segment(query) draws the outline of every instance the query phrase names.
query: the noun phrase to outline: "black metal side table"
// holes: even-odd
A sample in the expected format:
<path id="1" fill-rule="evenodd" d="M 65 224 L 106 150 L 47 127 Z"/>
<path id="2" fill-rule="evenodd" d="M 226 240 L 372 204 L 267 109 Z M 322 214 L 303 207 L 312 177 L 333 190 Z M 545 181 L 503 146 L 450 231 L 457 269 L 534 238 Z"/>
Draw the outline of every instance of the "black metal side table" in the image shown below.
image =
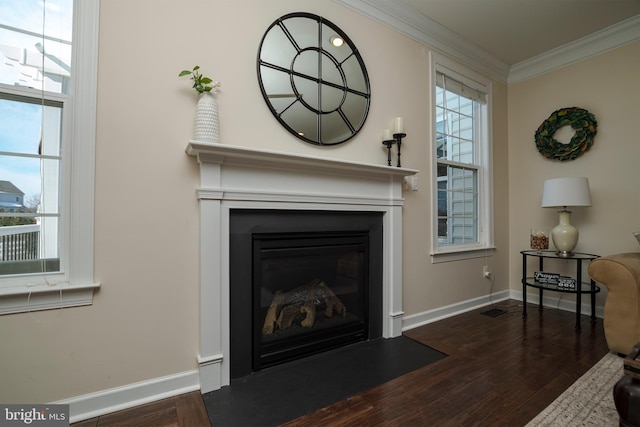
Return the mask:
<path id="1" fill-rule="evenodd" d="M 600 292 L 600 288 L 595 284 L 594 280 L 589 278 L 587 282 L 582 282 L 582 260 L 591 261 L 599 257 L 598 255 L 583 253 L 574 253 L 570 256 L 562 256 L 558 252 L 549 250 L 542 251 L 532 250 L 521 251 L 522 257 L 522 280 L 523 302 L 523 317 L 527 318 L 527 311 L 526 300 L 527 295 L 526 288 L 529 286 L 539 289 L 539 310 L 543 309 L 543 291 L 548 290 L 557 292 L 570 293 L 576 294 L 576 329 L 581 329 L 580 319 L 581 311 L 582 294 L 590 294 L 591 298 L 591 320 L 596 321 L 595 310 L 595 299 L 596 293 Z M 570 289 L 554 284 L 543 283 L 536 281 L 534 277 L 527 275 L 527 257 L 537 257 L 539 261 L 538 265 L 539 271 L 544 272 L 544 260 L 549 259 L 568 260 L 576 262 L 576 274 L 575 278 L 576 284 L 575 289 Z"/>

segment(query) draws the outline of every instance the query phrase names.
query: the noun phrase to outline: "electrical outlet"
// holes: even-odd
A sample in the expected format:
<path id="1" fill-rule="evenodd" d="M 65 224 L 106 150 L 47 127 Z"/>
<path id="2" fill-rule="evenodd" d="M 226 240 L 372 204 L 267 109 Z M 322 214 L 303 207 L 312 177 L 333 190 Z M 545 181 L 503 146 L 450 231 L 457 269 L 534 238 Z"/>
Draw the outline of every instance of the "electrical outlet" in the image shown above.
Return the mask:
<path id="1" fill-rule="evenodd" d="M 483 266 L 483 277 L 485 278 L 489 278 L 491 277 L 491 273 L 488 265 L 484 265 L 486 266 Z"/>

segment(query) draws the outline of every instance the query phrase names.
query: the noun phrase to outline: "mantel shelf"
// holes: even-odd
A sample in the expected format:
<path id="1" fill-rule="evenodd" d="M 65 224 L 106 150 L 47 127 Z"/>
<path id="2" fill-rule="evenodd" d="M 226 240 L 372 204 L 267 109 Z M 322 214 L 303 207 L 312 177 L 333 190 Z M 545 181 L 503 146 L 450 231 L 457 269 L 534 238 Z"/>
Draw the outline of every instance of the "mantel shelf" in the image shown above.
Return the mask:
<path id="1" fill-rule="evenodd" d="M 186 148 L 186 154 L 198 157 L 200 162 L 248 165 L 258 163 L 262 165 L 268 164 L 272 167 L 295 168 L 299 167 L 351 174 L 355 173 L 379 177 L 400 176 L 409 176 L 417 174 L 418 170 L 380 165 L 351 161 L 289 153 L 270 150 L 223 144 L 210 143 L 192 140 L 188 144 Z"/>

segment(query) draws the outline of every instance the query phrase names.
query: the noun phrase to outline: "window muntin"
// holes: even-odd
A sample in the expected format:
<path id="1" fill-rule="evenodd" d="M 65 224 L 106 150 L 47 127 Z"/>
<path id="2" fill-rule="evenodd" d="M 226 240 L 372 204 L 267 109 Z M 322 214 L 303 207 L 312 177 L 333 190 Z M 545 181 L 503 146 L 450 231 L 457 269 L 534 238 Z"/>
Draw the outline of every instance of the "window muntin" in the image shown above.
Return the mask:
<path id="1" fill-rule="evenodd" d="M 434 163 L 433 172 L 434 191 L 433 234 L 433 254 L 486 248 L 492 244 L 491 213 L 489 209 L 490 189 L 489 129 L 488 120 L 489 82 L 438 55 L 434 54 L 432 63 L 433 81 L 433 124 L 434 134 L 432 148 Z"/>

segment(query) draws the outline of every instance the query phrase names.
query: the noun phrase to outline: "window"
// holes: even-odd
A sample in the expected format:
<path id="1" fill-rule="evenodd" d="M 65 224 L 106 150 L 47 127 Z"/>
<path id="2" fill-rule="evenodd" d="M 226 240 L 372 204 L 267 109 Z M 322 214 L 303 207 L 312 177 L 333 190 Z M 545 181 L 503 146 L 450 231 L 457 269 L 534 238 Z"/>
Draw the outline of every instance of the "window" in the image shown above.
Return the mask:
<path id="1" fill-rule="evenodd" d="M 433 251 L 434 259 L 451 260 L 451 253 L 463 253 L 462 257 L 475 256 L 472 252 L 486 249 L 492 245 L 491 184 L 490 141 L 490 81 L 437 54 L 432 54 L 433 128 L 432 148 L 433 168 Z"/>
<path id="2" fill-rule="evenodd" d="M 93 290 L 97 285 L 93 283 L 93 175 L 95 132 L 95 98 L 97 70 L 98 0 L 0 0 L 0 314 L 85 304 L 91 303 Z"/>

